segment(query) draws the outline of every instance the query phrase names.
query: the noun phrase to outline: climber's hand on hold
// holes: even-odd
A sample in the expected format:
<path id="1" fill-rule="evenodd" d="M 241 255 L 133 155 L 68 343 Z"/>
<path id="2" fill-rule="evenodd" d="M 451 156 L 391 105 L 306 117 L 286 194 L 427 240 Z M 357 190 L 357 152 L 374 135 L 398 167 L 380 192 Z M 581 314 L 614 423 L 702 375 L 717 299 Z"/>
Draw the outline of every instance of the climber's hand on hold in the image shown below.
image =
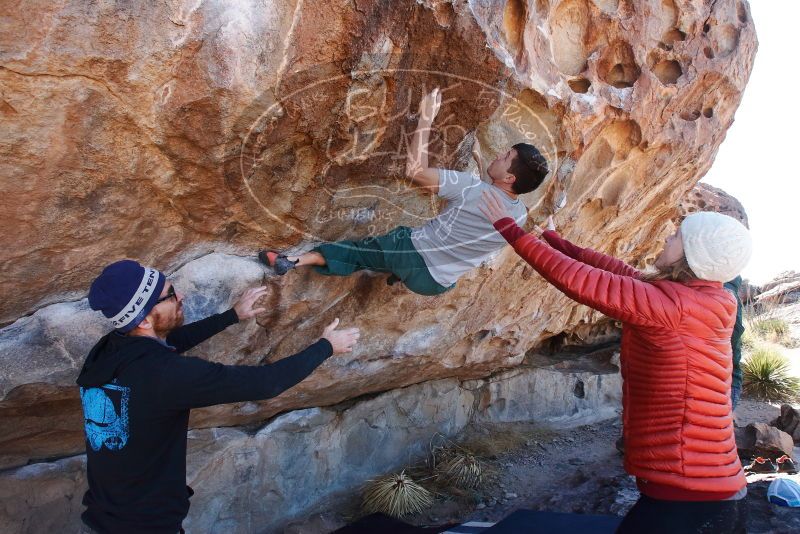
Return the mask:
<path id="1" fill-rule="evenodd" d="M 480 143 L 476 135 L 474 141 L 472 148 L 472 156 L 477 165 L 479 177 L 483 180 L 484 174 L 484 170 L 482 158 L 481 153 L 481 148 Z"/>
<path id="2" fill-rule="evenodd" d="M 406 161 L 406 176 L 416 186 L 425 189 L 434 194 L 438 193 L 439 185 L 439 174 L 437 169 L 429 168 L 429 160 L 428 155 L 430 136 L 433 121 L 441 105 L 441 93 L 438 87 L 422 98 L 418 107 L 419 117 L 417 127 L 408 146 L 408 151 Z"/>
<path id="3" fill-rule="evenodd" d="M 501 199 L 495 191 L 484 191 L 482 195 L 481 201 L 479 208 L 481 211 L 493 224 L 499 220 L 511 216 L 503 204 Z"/>
<path id="4" fill-rule="evenodd" d="M 537 225 L 534 226 L 534 230 L 537 235 L 540 236 L 546 231 L 555 231 L 556 229 L 553 219 L 552 215 L 547 218 L 545 225 L 545 229 L 544 229 Z"/>
<path id="5" fill-rule="evenodd" d="M 242 321 L 263 313 L 267 310 L 262 307 L 255 308 L 256 303 L 267 291 L 266 285 L 261 287 L 251 288 L 245 291 L 243 295 L 238 299 L 233 308 L 239 320 Z"/>
<path id="6" fill-rule="evenodd" d="M 426 95 L 421 99 L 418 110 L 420 122 L 425 121 L 430 126 L 438 113 L 441 105 L 441 92 L 438 87 L 433 89 L 430 93 Z"/>
<path id="7" fill-rule="evenodd" d="M 360 332 L 358 328 L 352 328 L 337 330 L 339 323 L 339 318 L 337 318 L 324 329 L 322 337 L 328 340 L 332 344 L 334 354 L 340 354 L 352 352 L 352 348 L 356 343 L 360 336 Z"/>

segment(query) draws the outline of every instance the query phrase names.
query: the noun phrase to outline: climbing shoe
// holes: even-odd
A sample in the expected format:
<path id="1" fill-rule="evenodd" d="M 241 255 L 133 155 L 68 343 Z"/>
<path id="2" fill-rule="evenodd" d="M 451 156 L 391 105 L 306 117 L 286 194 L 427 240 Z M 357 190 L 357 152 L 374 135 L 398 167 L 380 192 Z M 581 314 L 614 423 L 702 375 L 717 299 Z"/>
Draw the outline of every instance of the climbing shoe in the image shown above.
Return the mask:
<path id="1" fill-rule="evenodd" d="M 285 274 L 290 270 L 295 268 L 297 263 L 299 260 L 292 261 L 285 255 L 272 250 L 263 250 L 258 253 L 258 260 L 268 266 L 273 268 L 276 274 L 281 276 Z"/>
<path id="2" fill-rule="evenodd" d="M 778 473 L 794 474 L 798 474 L 798 470 L 797 466 L 793 459 L 787 455 L 784 455 L 776 460 L 777 468 Z"/>
<path id="3" fill-rule="evenodd" d="M 777 473 L 778 468 L 775 464 L 771 459 L 766 459 L 762 457 L 757 457 L 753 459 L 751 464 L 745 467 L 745 471 L 752 473 Z"/>

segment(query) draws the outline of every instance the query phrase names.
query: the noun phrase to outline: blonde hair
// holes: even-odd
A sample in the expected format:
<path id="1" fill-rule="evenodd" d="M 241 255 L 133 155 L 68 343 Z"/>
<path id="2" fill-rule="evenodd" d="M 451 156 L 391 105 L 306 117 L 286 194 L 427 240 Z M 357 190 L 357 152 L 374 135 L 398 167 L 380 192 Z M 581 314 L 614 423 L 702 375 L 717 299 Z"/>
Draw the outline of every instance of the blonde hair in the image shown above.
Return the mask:
<path id="1" fill-rule="evenodd" d="M 662 280 L 669 280 L 677 282 L 685 282 L 699 279 L 695 273 L 691 269 L 685 256 L 684 255 L 681 259 L 664 269 L 659 268 L 654 272 L 650 273 L 646 273 L 641 276 L 641 280 L 651 282 Z"/>

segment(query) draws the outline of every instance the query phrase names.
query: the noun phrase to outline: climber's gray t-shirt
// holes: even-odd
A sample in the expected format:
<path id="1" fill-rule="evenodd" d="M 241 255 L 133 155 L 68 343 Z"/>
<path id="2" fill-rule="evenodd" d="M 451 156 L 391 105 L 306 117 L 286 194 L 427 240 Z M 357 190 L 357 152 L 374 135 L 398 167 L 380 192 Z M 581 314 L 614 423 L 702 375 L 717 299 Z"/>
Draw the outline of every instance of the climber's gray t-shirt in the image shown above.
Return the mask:
<path id="1" fill-rule="evenodd" d="M 527 208 L 519 199 L 513 200 L 502 190 L 482 181 L 478 177 L 467 172 L 439 169 L 439 196 L 447 200 L 447 205 L 443 212 L 423 226 L 412 231 L 411 238 L 414 247 L 424 260 L 432 277 L 442 286 L 451 286 L 463 274 L 488 260 L 507 244 L 479 208 L 483 191 L 494 191 L 502 200 L 509 213 L 521 227 L 527 219 Z"/>

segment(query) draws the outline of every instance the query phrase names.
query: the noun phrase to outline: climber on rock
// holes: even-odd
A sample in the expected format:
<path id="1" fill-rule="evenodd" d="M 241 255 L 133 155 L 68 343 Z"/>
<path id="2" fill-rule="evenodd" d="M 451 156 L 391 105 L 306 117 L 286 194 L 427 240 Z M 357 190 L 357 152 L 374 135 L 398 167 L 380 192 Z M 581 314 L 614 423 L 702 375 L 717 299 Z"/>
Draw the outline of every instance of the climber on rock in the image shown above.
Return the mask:
<path id="1" fill-rule="evenodd" d="M 304 254 L 290 257 L 273 250 L 263 250 L 258 254 L 260 261 L 271 267 L 280 275 L 300 266 L 312 266 L 323 275 L 346 276 L 363 269 L 392 273 L 386 283 L 402 281 L 409 290 L 422 295 L 437 295 L 452 289 L 459 277 L 489 259 L 505 245 L 504 239 L 481 214 L 477 206 L 483 191 L 494 191 L 519 225 L 525 224 L 528 210 L 517 196 L 533 191 L 541 184 L 548 173 L 548 163 L 536 147 L 524 143 L 516 144 L 495 159 L 486 170 L 485 182 L 478 149 L 476 150 L 480 177 L 460 171 L 428 167 L 428 150 L 431 127 L 441 105 L 441 92 L 436 88 L 420 101 L 418 126 L 408 147 L 406 175 L 414 185 L 447 200 L 446 209 L 422 227 L 414 228 L 400 226 L 381 236 L 323 244 Z"/>
<path id="2" fill-rule="evenodd" d="M 248 289 L 230 310 L 183 326 L 183 297 L 161 272 L 127 259 L 109 265 L 92 284 L 88 299 L 92 309 L 102 311 L 116 329 L 99 340 L 88 355 L 77 380 L 83 407 L 86 442 L 88 490 L 82 499 L 87 510 L 80 516 L 91 533 L 178 533 L 189 508 L 189 499 L 193 492 L 186 484 L 187 429 L 191 409 L 226 403 L 260 400 L 275 397 L 304 379 L 333 354 L 350 352 L 359 337 L 358 328 L 337 330 L 338 318 L 324 329 L 321 338 L 302 351 L 271 364 L 254 366 L 219 364 L 182 354 L 230 326 L 264 312 L 255 303 L 267 292 L 265 287 Z"/>

